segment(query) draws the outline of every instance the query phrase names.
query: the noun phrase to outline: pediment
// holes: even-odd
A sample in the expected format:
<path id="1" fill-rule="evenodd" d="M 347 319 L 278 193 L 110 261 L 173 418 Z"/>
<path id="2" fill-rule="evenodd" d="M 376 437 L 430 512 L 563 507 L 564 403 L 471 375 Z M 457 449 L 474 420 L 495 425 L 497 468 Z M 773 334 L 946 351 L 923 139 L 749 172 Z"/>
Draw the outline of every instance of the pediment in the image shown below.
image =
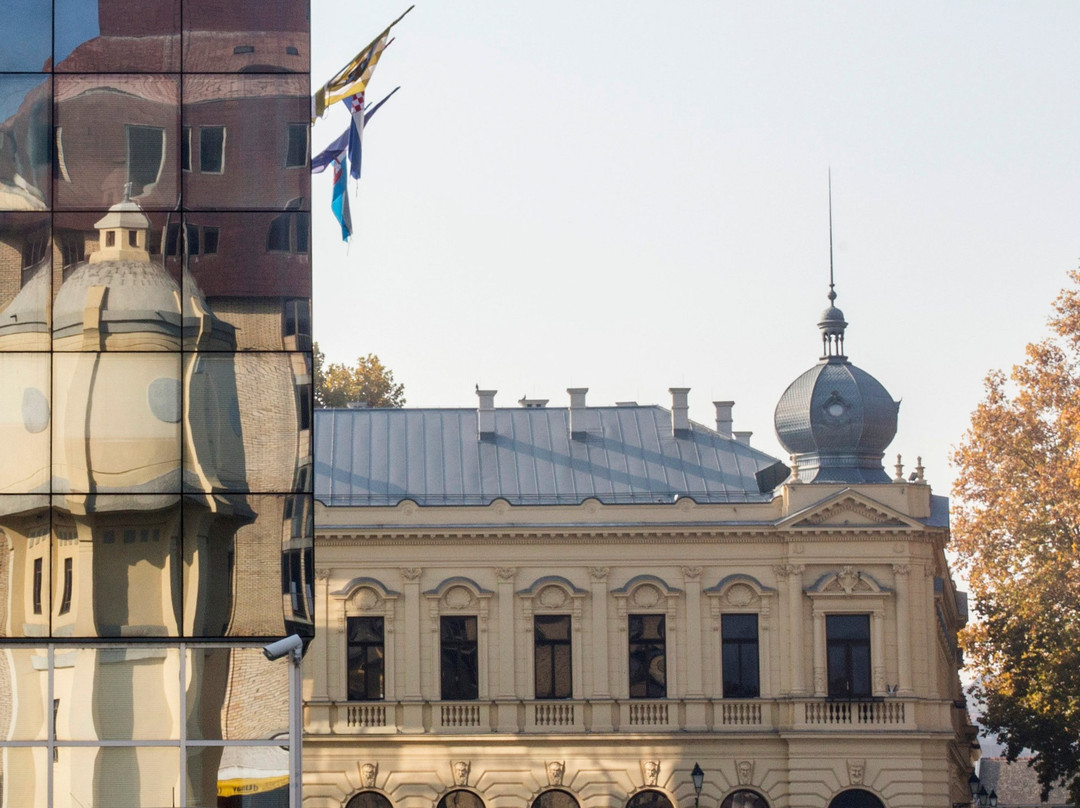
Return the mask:
<path id="1" fill-rule="evenodd" d="M 799 529 L 819 529 L 826 528 L 849 529 L 885 528 L 922 529 L 921 523 L 896 511 L 890 507 L 851 490 L 846 490 L 788 517 L 779 524 L 784 527 Z"/>

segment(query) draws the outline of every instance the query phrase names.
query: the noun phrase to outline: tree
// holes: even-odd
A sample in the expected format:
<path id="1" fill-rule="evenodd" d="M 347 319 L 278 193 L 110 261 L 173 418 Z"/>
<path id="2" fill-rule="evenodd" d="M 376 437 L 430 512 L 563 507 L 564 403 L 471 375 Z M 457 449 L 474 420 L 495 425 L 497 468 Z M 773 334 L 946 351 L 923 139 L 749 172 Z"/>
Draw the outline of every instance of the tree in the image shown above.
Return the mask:
<path id="1" fill-rule="evenodd" d="M 982 724 L 1004 744 L 1008 758 L 1014 759 L 1025 749 L 1031 749 L 1045 799 L 1052 784 L 1065 782 L 1073 805 L 1080 805 L 1080 271 L 1074 273 L 1054 304 L 1050 337 L 1027 346 L 1026 359 L 1007 376 L 1000 371 L 990 372 L 985 383 L 986 396 L 972 415 L 971 425 L 954 457 L 960 473 L 953 491 L 960 501 L 953 520 L 953 545 L 967 574 L 979 621 L 968 627 L 963 640 L 970 665 L 979 678 L 971 690 L 984 709 Z"/>
<path id="2" fill-rule="evenodd" d="M 313 347 L 314 358 L 315 407 L 346 407 L 352 404 L 361 403 L 371 407 L 401 407 L 405 405 L 404 386 L 395 382 L 393 372 L 384 366 L 376 354 L 370 353 L 357 359 L 356 365 L 351 367 L 341 363 L 332 363 L 325 365 L 325 356 L 316 342 Z"/>

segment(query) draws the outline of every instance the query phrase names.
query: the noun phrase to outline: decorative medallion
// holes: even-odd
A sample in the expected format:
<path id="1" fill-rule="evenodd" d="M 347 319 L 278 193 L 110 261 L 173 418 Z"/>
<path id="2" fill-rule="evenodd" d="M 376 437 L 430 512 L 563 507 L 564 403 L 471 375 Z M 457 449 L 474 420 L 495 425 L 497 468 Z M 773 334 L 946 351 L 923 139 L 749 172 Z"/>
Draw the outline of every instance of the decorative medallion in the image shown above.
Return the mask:
<path id="1" fill-rule="evenodd" d="M 756 599 L 756 595 L 752 589 L 746 584 L 739 583 L 732 586 L 727 590 L 725 597 L 728 604 L 738 607 L 744 607 L 750 605 Z"/>
<path id="2" fill-rule="evenodd" d="M 634 591 L 631 599 L 635 606 L 641 608 L 650 608 L 655 606 L 661 602 L 662 595 L 657 587 L 649 584 L 645 584 L 637 587 Z"/>
<path id="3" fill-rule="evenodd" d="M 543 607 L 549 609 L 554 609 L 562 607 L 566 604 L 569 598 L 565 590 L 558 586 L 551 585 L 543 587 L 540 592 L 537 598 L 538 603 Z"/>
<path id="4" fill-rule="evenodd" d="M 463 609 L 472 605 L 474 601 L 473 593 L 463 586 L 452 586 L 444 595 L 442 600 L 444 606 L 450 609 Z"/>

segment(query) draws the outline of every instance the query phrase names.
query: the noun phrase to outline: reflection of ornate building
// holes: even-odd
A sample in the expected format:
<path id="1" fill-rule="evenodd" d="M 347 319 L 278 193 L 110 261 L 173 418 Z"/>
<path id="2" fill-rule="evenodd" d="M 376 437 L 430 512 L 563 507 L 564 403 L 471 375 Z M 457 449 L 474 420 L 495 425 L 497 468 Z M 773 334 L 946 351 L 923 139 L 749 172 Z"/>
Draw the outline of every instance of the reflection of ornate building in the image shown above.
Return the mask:
<path id="1" fill-rule="evenodd" d="M 0 784 L 5 805 L 95 806 L 236 805 L 279 799 L 289 778 L 280 736 L 287 730 L 287 669 L 261 657 L 262 638 L 312 633 L 312 536 L 310 480 L 310 263 L 307 239 L 308 6 L 289 0 L 242 6 L 210 0 L 102 0 L 94 4 L 40 3 L 23 18 L 5 22 L 5 34 L 25 39 L 20 49 L 0 53 L 0 199 L 0 419 L 0 437 L 8 450 L 0 467 L 0 581 Z M 287 251 L 280 248 L 283 216 L 289 230 Z"/>
<path id="2" fill-rule="evenodd" d="M 965 801 L 974 734 L 962 705 L 955 634 L 965 618 L 965 597 L 953 588 L 943 550 L 948 537 L 947 502 L 932 495 L 919 467 L 913 481 L 885 474 L 881 458 L 896 429 L 897 405 L 877 382 L 842 356 L 843 316 L 831 306 L 822 324 L 826 339 L 823 360 L 791 385 L 776 409 L 776 427 L 797 472 L 747 445 L 749 436 L 731 432 L 731 402 L 718 402 L 715 429 L 689 421 L 686 389 L 673 389 L 673 406 L 586 407 L 584 390 L 571 390 L 569 409 L 524 399 L 520 408 L 495 408 L 493 391 L 479 391 L 478 410 L 324 410 L 316 412 L 317 581 L 318 629 L 309 656 L 305 791 L 311 808 L 481 808 L 488 806 L 672 808 L 781 808 L 911 808 Z M 704 770 L 700 800 L 695 799 L 692 768 Z"/>

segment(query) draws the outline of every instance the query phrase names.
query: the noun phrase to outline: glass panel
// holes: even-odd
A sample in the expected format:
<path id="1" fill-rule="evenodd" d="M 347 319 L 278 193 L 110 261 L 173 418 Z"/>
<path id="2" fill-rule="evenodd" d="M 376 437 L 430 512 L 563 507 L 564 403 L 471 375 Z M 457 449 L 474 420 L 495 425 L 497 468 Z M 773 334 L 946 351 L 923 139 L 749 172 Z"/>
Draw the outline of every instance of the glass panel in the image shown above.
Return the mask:
<path id="1" fill-rule="evenodd" d="M 484 802 L 479 796 L 471 792 L 463 790 L 452 790 L 442 797 L 438 804 L 438 808 L 484 808 Z"/>
<path id="2" fill-rule="evenodd" d="M 179 740 L 180 728 L 173 707 L 178 702 L 180 677 L 179 649 L 148 645 L 125 647 L 66 649 L 58 646 L 55 652 L 54 698 L 59 702 L 56 718 L 57 741 L 118 740 Z"/>
<path id="3" fill-rule="evenodd" d="M 349 701 L 372 700 L 380 700 L 384 698 L 384 627 L 382 617 L 347 617 L 347 692 Z"/>
<path id="4" fill-rule="evenodd" d="M 48 723 L 51 718 L 52 710 L 48 702 L 48 653 L 46 648 L 32 648 L 21 646 L 0 649 L 0 735 L 4 740 L 19 741 L 47 740 L 48 734 Z M 18 694 L 18 698 L 11 698 L 12 694 Z"/>
<path id="5" fill-rule="evenodd" d="M 568 792 L 562 790 L 554 789 L 541 793 L 533 802 L 533 808 L 578 808 L 579 804 L 575 797 Z"/>
<path id="6" fill-rule="evenodd" d="M 192 72 L 307 72 L 309 55 L 309 3 L 292 0 L 261 0 L 257 3 L 223 3 L 218 0 L 184 0 L 184 70 Z"/>
<path id="7" fill-rule="evenodd" d="M 55 637 L 176 637 L 180 630 L 181 551 L 179 538 L 180 508 L 177 495 L 72 495 L 56 498 L 53 516 L 52 602 L 54 606 L 52 624 Z"/>
<path id="8" fill-rule="evenodd" d="M 152 494 L 175 492 L 180 490 L 180 354 L 157 353 L 86 353 L 54 353 L 53 491 Z"/>
<path id="9" fill-rule="evenodd" d="M 0 377 L 6 381 L 0 388 L 0 445 L 4 446 L 3 460 L 0 464 L 0 494 L 19 494 L 44 493 L 48 491 L 50 474 L 49 464 L 51 409 L 50 356 L 43 353 L 0 353 Z"/>
<path id="10" fill-rule="evenodd" d="M 51 103 L 52 77 L 36 75 L 0 74 L 0 211 L 29 211 L 46 209 L 50 203 L 52 136 Z"/>
<path id="11" fill-rule="evenodd" d="M 352 796 L 346 806 L 346 808 L 393 808 L 392 803 L 384 796 L 376 792 L 366 791 Z"/>
<path id="12" fill-rule="evenodd" d="M 49 760 L 47 747 L 4 748 L 0 761 L 0 775 L 2 779 L 5 804 L 11 806 L 47 806 Z M 56 800 L 55 805 L 62 804 Z"/>
<path id="13" fill-rule="evenodd" d="M 0 52 L 0 71 L 36 72 L 48 69 L 51 55 L 52 23 L 52 0 L 7 0 L 4 4 L 4 45 Z"/>
<path id="14" fill-rule="evenodd" d="M 445 700 L 473 700 L 478 698 L 478 665 L 477 618 L 473 616 L 442 616 L 441 622 L 441 697 Z"/>
<path id="15" fill-rule="evenodd" d="M 672 804 L 668 798 L 661 792 L 654 790 L 643 790 L 632 796 L 626 803 L 627 808 L 673 808 Z"/>
<path id="16" fill-rule="evenodd" d="M 48 581 L 49 577 L 49 496 L 40 495 L 0 495 L 0 616 L 0 636 L 13 637 L 44 637 L 48 635 L 50 606 Z"/>
<path id="17" fill-rule="evenodd" d="M 179 82 L 175 75 L 109 75 L 62 75 L 56 78 L 56 206 L 65 209 L 104 209 L 125 199 L 125 190 L 142 209 L 172 210 L 177 204 L 180 149 L 179 128 Z"/>
<path id="18" fill-rule="evenodd" d="M 755 792 L 747 790 L 739 790 L 727 796 L 721 804 L 721 808 L 769 808 L 768 804 L 765 799 Z"/>
<path id="19" fill-rule="evenodd" d="M 46 213 L 12 213 L 0 213 L 0 351 L 47 351 L 50 347 L 48 328 L 48 312 L 51 300 L 50 263 L 50 216 Z"/>
<path id="20" fill-rule="evenodd" d="M 290 169 L 290 127 L 307 126 L 311 114 L 308 76 L 220 76 L 185 75 L 184 81 L 183 126 L 192 130 L 190 162 L 192 170 L 183 174 L 185 209 L 251 208 L 283 211 L 310 209 L 310 174 L 305 164 Z"/>
<path id="21" fill-rule="evenodd" d="M 287 747 L 289 723 L 289 663 L 286 659 L 269 661 L 260 648 L 196 648 L 187 650 L 187 730 L 189 738 L 195 740 L 245 740 L 280 738 Z"/>
<path id="22" fill-rule="evenodd" d="M 70 747 L 59 749 L 54 769 L 54 804 L 59 808 L 157 808 L 175 805 L 175 795 L 180 794 L 180 756 L 178 747 Z"/>
<path id="23" fill-rule="evenodd" d="M 666 694 L 666 636 L 664 615 L 630 615 L 628 619 L 629 629 L 629 694 L 631 698 L 664 698 Z"/>
<path id="24" fill-rule="evenodd" d="M 226 806 L 230 808 L 288 808 L 289 802 L 288 788 L 289 774 L 288 750 L 279 746 L 241 747 L 237 746 L 189 748 L 187 762 L 188 794 L 187 805 L 193 808 L 205 808 L 209 806 Z"/>
<path id="25" fill-rule="evenodd" d="M 186 490 L 271 492 L 310 491 L 310 394 L 309 355 L 301 353 L 250 353 L 228 354 L 189 354 L 185 355 L 187 414 L 184 466 Z"/>
<path id="26" fill-rule="evenodd" d="M 55 0 L 56 14 L 55 47 L 58 72 L 173 72 L 180 69 L 179 51 L 180 0 Z"/>
<path id="27" fill-rule="evenodd" d="M 189 338 L 185 347 L 202 351 L 265 350 L 311 350 L 310 306 L 311 288 L 311 257 L 306 234 L 310 214 L 304 211 L 276 212 L 188 212 L 184 217 L 185 227 L 198 238 L 199 252 L 188 249 L 188 273 L 184 282 L 185 305 L 194 305 L 196 301 L 214 315 L 195 338 Z M 179 271 L 178 250 L 173 249 L 168 263 L 175 276 Z M 280 250 L 269 249 L 275 227 L 281 232 Z"/>

